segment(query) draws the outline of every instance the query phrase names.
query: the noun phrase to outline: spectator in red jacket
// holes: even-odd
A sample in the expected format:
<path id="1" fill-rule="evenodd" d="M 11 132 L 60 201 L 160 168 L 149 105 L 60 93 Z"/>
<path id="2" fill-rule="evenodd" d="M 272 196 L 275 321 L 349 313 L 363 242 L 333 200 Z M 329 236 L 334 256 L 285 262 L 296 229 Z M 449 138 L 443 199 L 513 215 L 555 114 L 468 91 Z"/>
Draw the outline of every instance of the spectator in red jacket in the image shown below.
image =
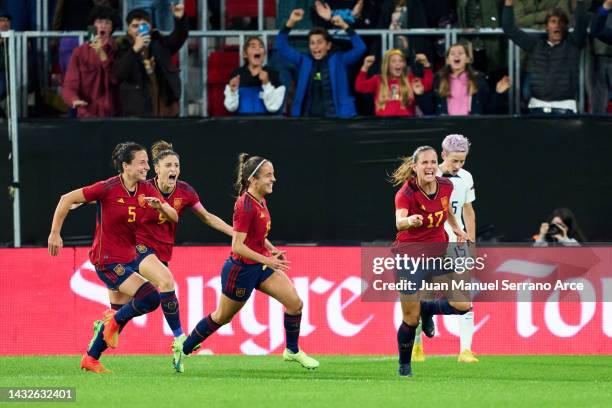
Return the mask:
<path id="1" fill-rule="evenodd" d="M 375 61 L 375 56 L 367 56 L 356 79 L 355 88 L 357 92 L 374 94 L 376 116 L 415 116 L 417 103 L 417 96 L 432 90 L 433 76 L 427 57 L 423 54 L 417 54 L 417 61 L 425 67 L 423 79 L 419 78 L 408 72 L 406 58 L 400 49 L 393 49 L 386 52 L 384 56 L 381 71 L 381 75 L 377 75 L 367 78 L 367 72 Z"/>
<path id="2" fill-rule="evenodd" d="M 117 101 L 116 82 L 112 73 L 112 65 L 114 61 L 115 45 L 111 35 L 118 21 L 117 13 L 111 7 L 95 7 L 92 12 L 90 18 L 96 30 L 96 35 L 92 40 L 83 44 L 75 49 L 70 60 L 62 88 L 62 97 L 68 106 L 77 109 L 77 117 L 104 117 L 115 116 L 117 109 Z"/>

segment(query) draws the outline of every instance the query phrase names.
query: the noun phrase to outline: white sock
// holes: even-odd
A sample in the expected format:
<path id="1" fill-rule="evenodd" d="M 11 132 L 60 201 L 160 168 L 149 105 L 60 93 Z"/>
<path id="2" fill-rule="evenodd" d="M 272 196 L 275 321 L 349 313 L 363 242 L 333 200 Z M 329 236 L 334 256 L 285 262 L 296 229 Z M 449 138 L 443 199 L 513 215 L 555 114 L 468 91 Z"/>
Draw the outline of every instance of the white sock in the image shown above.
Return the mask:
<path id="1" fill-rule="evenodd" d="M 421 345 L 422 343 L 422 330 L 420 322 L 416 330 L 414 342 L 415 345 Z"/>
<path id="2" fill-rule="evenodd" d="M 474 311 L 470 311 L 462 315 L 458 316 L 459 320 L 460 344 L 460 352 L 464 350 L 471 350 L 473 333 L 474 331 Z"/>

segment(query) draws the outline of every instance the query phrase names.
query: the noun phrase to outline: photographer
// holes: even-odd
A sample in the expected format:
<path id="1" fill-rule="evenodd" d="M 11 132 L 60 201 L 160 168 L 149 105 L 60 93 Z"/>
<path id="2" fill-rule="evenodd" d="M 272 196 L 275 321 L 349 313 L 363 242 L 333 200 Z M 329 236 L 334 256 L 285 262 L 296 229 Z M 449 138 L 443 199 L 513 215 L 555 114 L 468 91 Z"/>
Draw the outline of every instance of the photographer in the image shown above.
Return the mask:
<path id="1" fill-rule="evenodd" d="M 551 243 L 559 244 L 562 246 L 580 246 L 580 242 L 584 242 L 586 240 L 578 225 L 576 218 L 572 211 L 567 208 L 556 208 L 549 217 L 547 222 L 541 224 L 539 233 L 534 238 L 534 246 L 547 246 Z"/>
<path id="2" fill-rule="evenodd" d="M 181 85 L 179 71 L 172 61 L 172 57 L 184 44 L 188 36 L 188 23 L 184 13 L 184 7 L 181 3 L 173 7 L 175 20 L 174 29 L 170 35 L 164 36 L 157 30 L 153 28 L 150 15 L 142 9 L 131 10 L 126 19 L 128 25 L 127 36 L 119 40 L 114 72 L 120 83 L 119 88 L 121 103 L 121 116 L 130 116 L 176 117 L 179 113 L 179 101 L 181 93 Z"/>

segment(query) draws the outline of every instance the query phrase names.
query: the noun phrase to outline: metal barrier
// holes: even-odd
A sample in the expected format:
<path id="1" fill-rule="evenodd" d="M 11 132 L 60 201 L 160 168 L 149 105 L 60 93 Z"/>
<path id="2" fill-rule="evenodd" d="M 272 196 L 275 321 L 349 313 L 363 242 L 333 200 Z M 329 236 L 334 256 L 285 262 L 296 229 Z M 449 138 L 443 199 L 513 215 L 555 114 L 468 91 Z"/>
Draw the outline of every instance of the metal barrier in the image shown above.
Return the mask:
<path id="1" fill-rule="evenodd" d="M 28 105 L 28 79 L 29 57 L 28 53 L 29 41 L 33 39 L 37 42 L 37 49 L 42 51 L 41 59 L 43 63 L 38 66 L 42 78 L 46 78 L 48 70 L 48 38 L 79 37 L 79 43 L 83 42 L 87 33 L 83 31 L 66 32 L 32 31 L 18 32 L 10 31 L 0 33 L 0 37 L 8 41 L 8 79 L 7 83 L 9 136 L 12 144 L 13 183 L 12 185 L 14 225 L 14 242 L 16 248 L 21 245 L 19 193 L 18 140 L 18 117 L 27 117 Z M 207 65 L 210 44 L 208 40 L 217 39 L 238 38 L 239 50 L 248 36 L 261 36 L 267 48 L 269 38 L 277 35 L 279 30 L 237 31 L 207 31 L 199 30 L 189 32 L 189 38 L 199 40 L 200 50 L 201 78 L 202 85 L 199 91 L 199 103 L 202 116 L 207 116 L 208 86 L 208 76 Z M 362 36 L 379 36 L 381 43 L 381 54 L 391 48 L 396 35 L 417 36 L 429 36 L 444 37 L 446 48 L 456 42 L 459 36 L 503 36 L 503 29 L 461 29 L 447 28 L 443 29 L 377 30 L 356 30 Z M 508 40 L 508 72 L 513 84 L 508 94 L 510 115 L 520 113 L 520 48 Z M 188 46 L 183 46 L 179 52 L 181 86 L 180 117 L 187 117 L 188 110 L 186 92 L 190 66 L 188 62 Z M 584 113 L 585 95 L 585 52 L 582 51 L 579 69 L 579 112 Z M 263 28 L 263 1 L 259 0 L 259 12 L 258 25 Z M 293 30 L 291 36 L 305 36 L 308 32 L 304 30 Z M 536 30 L 524 30 L 531 33 L 544 33 Z M 206 0 L 199 0 L 199 4 L 206 5 Z M 242 63 L 239 52 L 238 66 Z M 201 14 L 201 23 L 206 22 Z M 123 34 L 116 32 L 116 37 Z M 47 25 L 39 20 L 42 26 Z"/>

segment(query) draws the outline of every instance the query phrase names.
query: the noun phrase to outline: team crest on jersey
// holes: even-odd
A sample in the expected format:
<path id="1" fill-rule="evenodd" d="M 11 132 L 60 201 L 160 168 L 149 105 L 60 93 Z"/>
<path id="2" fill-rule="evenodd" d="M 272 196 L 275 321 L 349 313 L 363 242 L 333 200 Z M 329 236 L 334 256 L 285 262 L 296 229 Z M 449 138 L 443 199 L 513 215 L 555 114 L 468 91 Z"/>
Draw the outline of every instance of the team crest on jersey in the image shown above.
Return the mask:
<path id="1" fill-rule="evenodd" d="M 118 276 L 123 276 L 125 272 L 125 268 L 123 265 L 119 264 L 115 266 L 113 270 Z"/>
<path id="2" fill-rule="evenodd" d="M 144 194 L 140 194 L 138 197 L 138 203 L 140 207 L 144 207 L 145 205 L 145 196 Z"/>
<path id="3" fill-rule="evenodd" d="M 420 207 L 422 209 L 420 210 L 427 211 L 427 209 L 426 208 L 422 203 Z"/>
<path id="4" fill-rule="evenodd" d="M 174 209 L 178 211 L 181 207 L 182 203 L 182 198 L 174 198 L 173 205 Z"/>
<path id="5" fill-rule="evenodd" d="M 443 197 L 441 198 L 441 202 L 443 209 L 443 210 L 447 211 L 448 209 L 448 197 Z"/>
<path id="6" fill-rule="evenodd" d="M 136 246 L 136 250 L 140 253 L 142 254 L 146 253 L 148 248 L 143 244 L 139 244 Z"/>
<path id="7" fill-rule="evenodd" d="M 116 201 L 119 203 L 125 204 L 123 203 L 125 203 L 123 199 L 124 198 L 120 198 Z"/>
<path id="8" fill-rule="evenodd" d="M 239 297 L 244 297 L 246 292 L 245 288 L 237 288 L 235 292 L 236 296 Z"/>

